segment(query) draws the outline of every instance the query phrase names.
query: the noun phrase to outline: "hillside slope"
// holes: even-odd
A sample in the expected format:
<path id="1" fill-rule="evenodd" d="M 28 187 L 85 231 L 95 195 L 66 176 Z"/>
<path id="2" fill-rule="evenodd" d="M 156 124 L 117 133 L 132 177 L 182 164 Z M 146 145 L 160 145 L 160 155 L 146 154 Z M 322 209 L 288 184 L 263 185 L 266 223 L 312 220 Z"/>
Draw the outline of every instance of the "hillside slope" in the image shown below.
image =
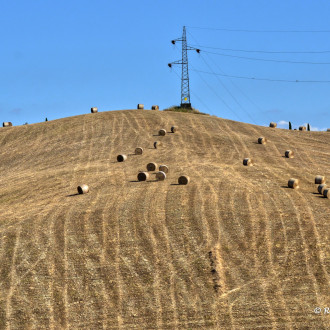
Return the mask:
<path id="1" fill-rule="evenodd" d="M 256 126 L 213 117 L 180 113 L 139 110 L 126 110 L 89 114 L 41 123 L 0 129 L 1 176 L 0 207 L 0 328 L 17 329 L 21 328 L 156 329 L 197 328 L 246 329 L 325 329 L 330 326 L 330 315 L 313 313 L 316 307 L 330 307 L 330 231 L 329 200 L 316 193 L 315 176 L 320 173 L 330 179 L 330 133 L 290 131 Z M 170 171 L 165 181 L 137 182 L 137 173 L 151 161 L 168 165 Z M 178 125 L 178 132 L 157 137 L 159 128 L 170 129 L 172 125 Z M 300 178 L 300 189 L 289 189 L 286 184 L 291 177 Z M 190 175 L 191 183 L 185 186 L 177 185 L 177 178 L 183 174 Z M 89 184 L 90 193 L 77 196 L 77 185 Z M 241 163 L 246 156 L 255 160 L 255 166 L 247 167 Z M 118 164 L 116 157 L 120 152 L 128 155 L 127 161 Z M 286 149 L 294 150 L 296 158 L 288 159 L 283 155 Z M 268 144 L 260 145 L 256 143 L 259 136 L 268 137 Z M 144 155 L 133 155 L 135 147 L 144 147 Z M 153 148 L 153 141 L 163 141 L 163 146 L 157 150 Z"/>

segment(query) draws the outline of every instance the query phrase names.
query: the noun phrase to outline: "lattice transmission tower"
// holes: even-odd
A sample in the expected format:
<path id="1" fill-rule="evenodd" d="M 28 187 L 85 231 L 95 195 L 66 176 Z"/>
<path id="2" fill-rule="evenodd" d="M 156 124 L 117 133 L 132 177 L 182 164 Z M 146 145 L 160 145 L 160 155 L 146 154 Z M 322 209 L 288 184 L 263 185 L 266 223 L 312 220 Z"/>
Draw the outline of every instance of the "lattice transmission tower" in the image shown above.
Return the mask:
<path id="1" fill-rule="evenodd" d="M 184 108 L 191 108 L 190 96 L 189 79 L 188 62 L 188 58 L 187 51 L 190 50 L 194 50 L 198 52 L 196 53 L 200 53 L 200 49 L 195 48 L 187 45 L 186 33 L 186 29 L 184 25 L 183 28 L 182 38 L 175 39 L 171 41 L 173 45 L 178 41 L 182 41 L 182 60 L 169 63 L 168 66 L 171 68 L 173 64 L 178 64 L 182 65 L 181 88 L 181 107 Z"/>

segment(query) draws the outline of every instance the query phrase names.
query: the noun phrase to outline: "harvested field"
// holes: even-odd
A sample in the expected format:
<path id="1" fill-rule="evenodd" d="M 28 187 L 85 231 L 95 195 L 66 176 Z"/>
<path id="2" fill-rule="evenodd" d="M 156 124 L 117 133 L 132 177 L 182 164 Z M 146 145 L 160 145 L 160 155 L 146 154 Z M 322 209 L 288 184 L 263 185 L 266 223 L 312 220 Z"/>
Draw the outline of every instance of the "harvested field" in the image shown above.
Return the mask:
<path id="1" fill-rule="evenodd" d="M 175 112 L 123 110 L 119 111 L 106 111 L 0 130 L 1 177 L 0 210 L 0 329 L 283 329 L 328 329 L 330 324 L 330 315 L 323 314 L 323 309 L 330 306 L 330 222 L 329 218 L 330 200 L 318 194 L 314 181 L 316 174 L 330 178 L 330 136 L 329 132 L 301 132 L 257 126 L 214 117 Z M 152 161 L 168 165 L 171 174 L 161 183 L 154 180 L 137 182 L 137 173 Z M 180 134 L 168 134 L 163 149 L 152 149 L 155 131 L 160 127 L 170 127 L 174 122 L 180 129 Z M 133 150 L 137 146 L 146 147 L 142 157 L 131 156 L 126 162 L 116 162 L 116 156 L 127 150 Z M 287 189 L 288 178 L 300 178 L 300 189 Z M 266 136 L 271 142 L 260 153 L 260 145 L 256 141 L 257 136 Z M 91 190 L 86 194 L 77 194 L 77 186 L 86 182 Z M 191 178 L 189 185 L 178 185 L 178 177 L 184 174 Z M 257 166 L 242 166 L 242 161 L 248 154 Z M 295 150 L 295 157 L 289 160 L 284 157 L 284 150 Z M 313 313 L 316 307 L 322 308 L 322 314 Z"/>

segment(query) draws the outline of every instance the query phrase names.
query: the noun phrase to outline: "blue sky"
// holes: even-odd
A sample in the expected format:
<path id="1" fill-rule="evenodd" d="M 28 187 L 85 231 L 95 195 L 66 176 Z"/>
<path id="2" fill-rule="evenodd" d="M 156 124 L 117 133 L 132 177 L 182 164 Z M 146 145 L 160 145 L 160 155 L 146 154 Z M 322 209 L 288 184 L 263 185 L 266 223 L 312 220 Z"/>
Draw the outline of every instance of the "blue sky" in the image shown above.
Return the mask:
<path id="1" fill-rule="evenodd" d="M 286 128 L 289 120 L 295 128 L 308 122 L 314 130 L 323 130 L 330 127 L 330 83 L 292 83 L 231 78 L 213 75 L 217 73 L 239 76 L 280 80 L 330 80 L 330 64 L 300 64 L 274 61 L 287 61 L 323 63 L 330 63 L 329 32 L 268 32 L 273 31 L 329 31 L 330 2 L 317 0 L 265 1 L 214 1 L 208 0 L 128 1 L 50 1 L 46 0 L 14 1 L 0 0 L 1 43 L 0 62 L 0 121 L 11 121 L 15 125 L 37 122 L 88 113 L 93 105 L 104 111 L 136 108 L 137 103 L 143 103 L 147 109 L 156 104 L 163 108 L 180 103 L 180 66 L 168 68 L 167 63 L 181 59 L 181 44 L 172 45 L 170 40 L 181 37 L 183 25 L 187 26 L 187 37 L 189 45 L 199 45 L 201 54 L 189 50 L 191 102 L 196 109 L 224 118 L 267 126 L 271 120 L 278 122 L 280 127 Z M 264 53 L 246 52 L 255 51 L 295 52 L 328 51 L 328 53 Z M 224 55 L 250 57 L 255 59 L 243 59 Z M 267 31 L 259 32 L 226 31 L 232 30 Z M 230 51 L 224 49 L 244 50 L 244 52 Z M 214 52 L 219 54 L 209 54 L 204 51 Z M 203 74 L 192 70 L 208 72 Z"/>

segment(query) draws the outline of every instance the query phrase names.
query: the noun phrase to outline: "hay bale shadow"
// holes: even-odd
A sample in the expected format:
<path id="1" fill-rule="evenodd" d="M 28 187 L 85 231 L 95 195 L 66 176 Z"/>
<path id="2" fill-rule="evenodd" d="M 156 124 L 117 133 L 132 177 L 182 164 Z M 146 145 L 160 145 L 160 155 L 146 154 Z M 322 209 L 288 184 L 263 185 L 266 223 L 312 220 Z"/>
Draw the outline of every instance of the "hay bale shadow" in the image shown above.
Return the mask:
<path id="1" fill-rule="evenodd" d="M 141 182 L 137 180 L 130 180 L 132 181 L 128 181 L 131 182 Z"/>
<path id="2" fill-rule="evenodd" d="M 156 134 L 152 135 L 155 136 L 160 136 L 162 135 Z"/>
<path id="3" fill-rule="evenodd" d="M 79 193 L 74 193 L 76 194 L 71 194 L 66 196 L 66 197 L 70 197 L 80 195 Z"/>
<path id="4" fill-rule="evenodd" d="M 282 188 L 293 189 L 287 186 L 281 186 L 281 188 Z"/>
<path id="5" fill-rule="evenodd" d="M 178 183 L 173 183 L 170 185 L 181 185 Z"/>

